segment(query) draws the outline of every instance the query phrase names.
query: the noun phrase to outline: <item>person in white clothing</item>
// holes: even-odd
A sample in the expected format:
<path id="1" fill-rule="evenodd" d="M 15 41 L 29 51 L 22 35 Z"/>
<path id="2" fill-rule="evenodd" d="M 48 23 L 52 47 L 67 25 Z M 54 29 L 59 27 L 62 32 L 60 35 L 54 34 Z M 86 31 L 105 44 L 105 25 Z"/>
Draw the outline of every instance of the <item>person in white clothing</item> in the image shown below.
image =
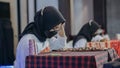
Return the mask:
<path id="1" fill-rule="evenodd" d="M 103 33 L 103 31 L 100 26 L 99 24 L 92 20 L 89 21 L 89 22 L 84 25 L 83 26 L 73 41 L 73 47 L 76 48 L 82 47 L 86 47 L 87 42 L 100 40 L 103 39 L 101 35 L 99 35 Z"/>
<path id="2" fill-rule="evenodd" d="M 30 44 L 29 40 L 34 40 L 34 41 L 35 47 L 34 45 L 35 50 L 32 51 L 35 51 L 33 55 L 35 54 L 36 55 L 41 54 L 39 53 L 44 52 L 44 49 L 48 47 L 50 48 L 50 51 L 59 49 L 64 47 L 64 46 L 66 42 L 66 36 L 64 30 L 65 19 L 64 18 L 60 12 L 55 8 L 51 6 L 48 6 L 44 8 L 37 12 L 34 18 L 34 22 L 28 24 L 23 32 L 20 36 L 20 40 L 17 47 L 16 55 L 16 59 L 14 63 L 15 63 L 14 66 L 16 68 L 25 68 L 25 60 L 26 56 L 32 55 L 29 52 L 29 46 Z"/>

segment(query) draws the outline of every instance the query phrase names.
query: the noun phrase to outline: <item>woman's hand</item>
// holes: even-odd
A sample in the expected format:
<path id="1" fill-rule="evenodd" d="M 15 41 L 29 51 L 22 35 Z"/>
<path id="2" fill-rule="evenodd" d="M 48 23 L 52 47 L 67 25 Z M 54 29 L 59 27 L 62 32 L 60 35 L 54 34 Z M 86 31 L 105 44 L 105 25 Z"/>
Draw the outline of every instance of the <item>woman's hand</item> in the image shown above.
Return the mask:
<path id="1" fill-rule="evenodd" d="M 65 36 L 65 32 L 64 28 L 65 24 L 66 23 L 62 24 L 58 33 L 61 37 L 65 37 L 66 35 Z"/>

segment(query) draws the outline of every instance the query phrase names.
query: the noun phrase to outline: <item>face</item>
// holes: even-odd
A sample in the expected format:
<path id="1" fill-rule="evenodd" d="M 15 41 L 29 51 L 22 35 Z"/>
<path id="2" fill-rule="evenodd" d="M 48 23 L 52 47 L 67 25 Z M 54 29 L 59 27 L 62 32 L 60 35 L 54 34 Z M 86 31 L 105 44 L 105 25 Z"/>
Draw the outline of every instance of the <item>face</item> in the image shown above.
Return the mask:
<path id="1" fill-rule="evenodd" d="M 57 34 L 60 29 L 61 29 L 62 25 L 63 24 L 60 24 L 54 27 L 54 28 L 49 31 L 46 31 L 45 34 L 47 37 L 48 38 L 50 38 Z"/>
<path id="2" fill-rule="evenodd" d="M 94 32 L 93 36 L 102 35 L 103 34 L 103 30 L 100 28 L 98 29 L 97 29 L 95 33 Z"/>
<path id="3" fill-rule="evenodd" d="M 100 27 L 95 33 L 95 34 L 99 34 L 103 33 L 103 31 Z"/>

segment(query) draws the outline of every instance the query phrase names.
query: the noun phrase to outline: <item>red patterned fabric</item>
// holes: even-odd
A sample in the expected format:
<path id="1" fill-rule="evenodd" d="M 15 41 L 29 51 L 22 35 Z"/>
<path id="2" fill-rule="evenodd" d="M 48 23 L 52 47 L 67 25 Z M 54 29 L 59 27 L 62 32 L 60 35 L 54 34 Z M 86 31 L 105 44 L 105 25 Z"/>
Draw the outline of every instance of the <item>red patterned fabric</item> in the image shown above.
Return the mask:
<path id="1" fill-rule="evenodd" d="M 114 48 L 117 53 L 119 56 L 120 58 L 120 40 L 111 40 L 110 43 L 111 48 Z"/>
<path id="2" fill-rule="evenodd" d="M 87 43 L 87 47 L 94 47 L 98 49 L 102 49 L 111 48 L 110 43 L 110 41 L 107 41 L 103 42 L 89 42 Z"/>
<path id="3" fill-rule="evenodd" d="M 87 43 L 87 47 L 91 47 L 102 48 L 114 48 L 120 58 L 120 40 L 109 40 L 111 41 L 99 42 L 89 42 Z"/>
<path id="4" fill-rule="evenodd" d="M 107 62 L 108 60 L 108 52 L 106 51 L 93 51 L 89 52 L 54 52 L 43 54 L 38 55 L 34 56 L 27 56 L 26 59 L 26 68 L 103 68 L 103 64 Z"/>

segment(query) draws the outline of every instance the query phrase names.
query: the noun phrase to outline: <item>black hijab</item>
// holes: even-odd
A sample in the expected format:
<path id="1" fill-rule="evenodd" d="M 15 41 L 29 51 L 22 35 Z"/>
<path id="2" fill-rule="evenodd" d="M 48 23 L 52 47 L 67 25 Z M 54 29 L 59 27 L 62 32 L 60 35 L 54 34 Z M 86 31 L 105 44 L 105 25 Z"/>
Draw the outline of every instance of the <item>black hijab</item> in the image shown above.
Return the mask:
<path id="1" fill-rule="evenodd" d="M 45 38 L 48 38 L 45 33 L 47 31 L 48 31 L 57 25 L 61 23 L 64 23 L 65 21 L 65 20 L 61 13 L 55 8 L 51 6 L 49 6 L 45 7 L 44 9 L 42 9 L 36 13 L 35 17 L 34 18 L 34 22 L 28 24 L 23 32 L 20 37 L 20 38 L 26 34 L 33 34 L 42 42 L 43 42 L 47 39 Z"/>
<path id="2" fill-rule="evenodd" d="M 92 38 L 93 37 L 95 32 L 100 28 L 100 25 L 94 21 L 90 21 L 92 22 L 89 22 L 84 25 L 83 26 L 73 41 L 73 47 L 77 41 L 82 38 L 86 38 L 88 42 L 90 42 Z"/>

